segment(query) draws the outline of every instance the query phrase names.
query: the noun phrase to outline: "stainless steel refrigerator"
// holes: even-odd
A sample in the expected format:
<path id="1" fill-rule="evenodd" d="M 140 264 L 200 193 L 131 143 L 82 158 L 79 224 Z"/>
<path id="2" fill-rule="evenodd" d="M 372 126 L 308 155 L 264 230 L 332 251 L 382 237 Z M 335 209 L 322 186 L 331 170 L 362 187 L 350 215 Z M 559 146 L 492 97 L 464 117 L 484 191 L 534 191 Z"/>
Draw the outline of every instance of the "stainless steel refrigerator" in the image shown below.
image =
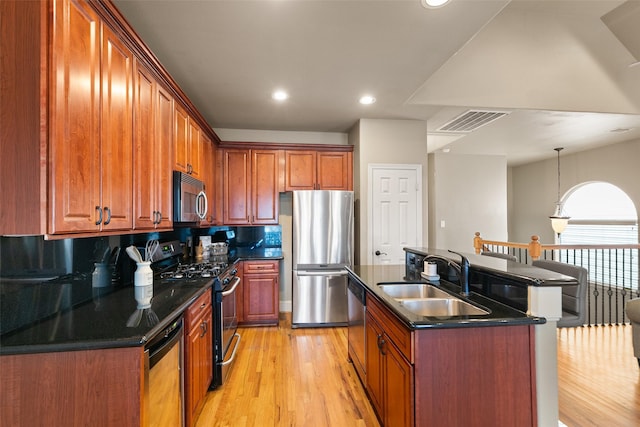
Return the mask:
<path id="1" fill-rule="evenodd" d="M 309 190 L 309 191 L 293 191 L 293 252 L 292 327 L 346 325 L 348 320 L 347 289 L 347 273 L 344 266 L 351 266 L 353 257 L 354 209 L 353 191 L 344 191 Z"/>

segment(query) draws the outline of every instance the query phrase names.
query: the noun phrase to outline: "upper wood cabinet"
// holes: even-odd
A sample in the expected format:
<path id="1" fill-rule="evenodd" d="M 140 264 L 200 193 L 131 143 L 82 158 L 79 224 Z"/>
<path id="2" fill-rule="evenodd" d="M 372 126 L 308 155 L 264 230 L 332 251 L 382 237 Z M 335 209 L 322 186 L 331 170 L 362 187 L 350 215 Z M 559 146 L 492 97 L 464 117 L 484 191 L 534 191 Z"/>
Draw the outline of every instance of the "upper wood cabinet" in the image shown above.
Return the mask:
<path id="1" fill-rule="evenodd" d="M 278 202 L 280 150 L 224 149 L 223 154 L 223 222 L 228 225 L 269 224 L 278 224 Z"/>
<path id="2" fill-rule="evenodd" d="M 132 53 L 107 26 L 102 24 L 97 15 L 85 2 L 54 2 L 56 20 L 52 43 L 53 68 L 51 81 L 55 83 L 50 93 L 50 110 L 51 128 L 49 172 L 50 176 L 49 199 L 51 206 L 50 233 L 132 229 L 133 224 L 132 201 Z"/>
<path id="3" fill-rule="evenodd" d="M 285 150 L 285 191 L 304 190 L 353 190 L 353 175 L 352 152 L 348 151 L 321 151 Z"/>
<path id="4" fill-rule="evenodd" d="M 195 121 L 191 118 L 183 107 L 176 103 L 175 106 L 175 130 L 174 153 L 174 169 L 187 173 L 201 180 L 201 167 L 200 160 L 202 156 L 201 130 Z"/>
<path id="5" fill-rule="evenodd" d="M 215 136 L 199 127 L 204 121 L 195 108 L 111 2 L 55 0 L 46 2 L 13 1 L 0 3 L 2 25 L 0 73 L 4 82 L 0 104 L 2 132 L 0 180 L 3 184 L 0 214 L 0 235 L 43 235 L 47 238 L 58 238 L 67 235 L 90 236 L 96 233 L 120 234 L 136 229 L 168 229 L 172 228 L 171 175 L 174 160 L 200 179 L 203 135 Z M 186 150 L 174 148 L 173 138 L 182 143 Z M 183 107 L 177 110 L 174 120 L 174 103 Z"/>
<path id="6" fill-rule="evenodd" d="M 206 136 L 205 132 L 201 134 L 202 152 L 201 165 L 200 167 L 201 171 L 200 175 L 205 185 L 205 191 L 208 201 L 207 213 L 204 219 L 200 221 L 200 226 L 203 227 L 214 225 L 217 221 L 217 207 L 216 170 L 216 148 L 210 139 Z"/>
<path id="7" fill-rule="evenodd" d="M 169 93 L 161 87 L 148 69 L 136 61 L 134 75 L 134 184 L 136 190 L 134 204 L 134 229 L 171 229 L 173 224 L 172 207 L 172 162 L 171 158 L 173 137 L 173 99 Z"/>

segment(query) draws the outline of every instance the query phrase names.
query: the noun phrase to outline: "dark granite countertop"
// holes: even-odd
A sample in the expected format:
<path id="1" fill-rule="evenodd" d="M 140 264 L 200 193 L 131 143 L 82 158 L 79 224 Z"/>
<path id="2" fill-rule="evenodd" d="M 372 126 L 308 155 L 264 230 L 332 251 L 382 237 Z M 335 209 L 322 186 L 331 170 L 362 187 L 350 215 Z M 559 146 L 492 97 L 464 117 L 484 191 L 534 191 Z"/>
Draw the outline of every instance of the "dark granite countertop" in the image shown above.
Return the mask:
<path id="1" fill-rule="evenodd" d="M 524 284 L 534 286 L 551 286 L 576 285 L 576 279 L 562 274 L 523 263 L 471 253 L 464 253 L 465 257 L 469 260 L 470 268 L 500 276 Z M 459 265 L 460 260 L 459 256 L 445 250 L 425 248 L 420 248 L 404 248 L 405 252 L 415 253 L 421 255 L 436 255 L 447 258 Z"/>
<path id="2" fill-rule="evenodd" d="M 364 285 L 366 289 L 394 313 L 411 329 L 437 328 L 477 327 L 532 324 L 542 324 L 546 322 L 544 318 L 528 316 L 523 312 L 473 292 L 466 298 L 459 295 L 460 287 L 443 279 L 436 282 L 430 282 L 422 278 L 410 278 L 405 276 L 405 265 L 383 265 L 377 266 L 365 265 L 348 268 L 350 277 Z M 490 315 L 477 315 L 442 317 L 433 317 L 417 315 L 409 311 L 397 301 L 382 291 L 378 285 L 383 283 L 430 283 L 454 295 L 459 298 L 490 311 Z"/>
<path id="3" fill-rule="evenodd" d="M 39 306 L 60 302 L 60 308 L 51 315 L 24 327 L 0 336 L 0 354 L 34 353 L 134 346 L 140 346 L 175 319 L 213 283 L 213 279 L 201 280 L 170 284 L 154 282 L 154 294 L 150 309 L 138 311 L 133 286 L 114 288 L 92 288 L 90 282 L 76 281 L 64 283 L 41 284 L 18 291 L 19 295 L 12 297 L 16 304 L 11 309 L 15 313 L 3 313 L 3 318 L 13 315 L 20 316 L 20 310 L 37 310 Z M 37 289 L 43 286 L 50 289 Z"/>
<path id="4" fill-rule="evenodd" d="M 134 346 L 143 346 L 149 338 L 162 330 L 183 313 L 185 309 L 212 285 L 214 279 L 191 279 L 178 282 L 154 281 L 154 293 L 150 310 L 137 311 L 133 286 L 92 288 L 90 273 L 79 276 L 45 282 L 0 282 L 1 319 L 4 333 L 0 336 L 0 354 L 20 354 L 108 348 Z M 230 269 L 237 261 L 257 259 L 283 259 L 281 248 L 255 248 L 238 250 L 229 254 Z M 29 322 L 31 318 L 40 320 Z M 27 326 L 13 328 L 23 324 Z"/>

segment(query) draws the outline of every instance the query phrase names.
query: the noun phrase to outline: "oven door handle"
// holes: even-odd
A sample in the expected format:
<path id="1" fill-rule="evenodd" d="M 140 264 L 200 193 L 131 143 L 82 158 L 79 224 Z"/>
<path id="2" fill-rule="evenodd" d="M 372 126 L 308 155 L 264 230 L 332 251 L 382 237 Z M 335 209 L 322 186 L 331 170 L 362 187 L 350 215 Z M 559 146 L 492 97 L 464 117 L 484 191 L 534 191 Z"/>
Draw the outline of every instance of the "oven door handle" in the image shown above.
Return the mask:
<path id="1" fill-rule="evenodd" d="M 231 288 L 231 289 L 222 292 L 221 295 L 224 297 L 229 295 L 233 293 L 239 284 L 241 280 L 240 277 L 237 276 L 234 278 L 235 282 Z"/>
<path id="2" fill-rule="evenodd" d="M 220 364 L 221 366 L 225 366 L 233 362 L 234 359 L 241 339 L 241 335 L 240 334 L 236 332 L 233 336 L 238 338 L 235 345 L 231 355 L 229 359 L 228 360 L 221 363 Z"/>

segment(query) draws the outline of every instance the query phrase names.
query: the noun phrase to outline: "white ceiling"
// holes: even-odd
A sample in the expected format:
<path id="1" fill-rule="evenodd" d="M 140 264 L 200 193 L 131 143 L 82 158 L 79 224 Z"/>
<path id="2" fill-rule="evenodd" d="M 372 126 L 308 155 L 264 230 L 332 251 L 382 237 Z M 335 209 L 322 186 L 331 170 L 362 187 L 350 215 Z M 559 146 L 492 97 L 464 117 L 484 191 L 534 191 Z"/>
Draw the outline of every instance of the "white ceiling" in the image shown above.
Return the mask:
<path id="1" fill-rule="evenodd" d="M 425 9 L 419 0 L 118 0 L 114 2 L 213 128 L 338 132 L 346 132 L 361 118 L 427 120 L 429 152 L 447 147 L 454 153 L 505 155 L 510 166 L 556 156 L 553 147 L 565 147 L 567 153 L 629 140 L 640 139 L 640 64 L 640 21 L 640 0 L 515 0 L 454 0 L 439 9 Z M 468 134 L 442 134 L 437 128 L 469 109 L 509 111 L 509 115 Z M 283 104 L 273 101 L 269 95 L 276 88 L 287 89 L 291 98 Z M 374 105 L 362 106 L 356 101 L 367 92 L 378 99 Z M 628 132 L 611 132 L 624 127 Z"/>

